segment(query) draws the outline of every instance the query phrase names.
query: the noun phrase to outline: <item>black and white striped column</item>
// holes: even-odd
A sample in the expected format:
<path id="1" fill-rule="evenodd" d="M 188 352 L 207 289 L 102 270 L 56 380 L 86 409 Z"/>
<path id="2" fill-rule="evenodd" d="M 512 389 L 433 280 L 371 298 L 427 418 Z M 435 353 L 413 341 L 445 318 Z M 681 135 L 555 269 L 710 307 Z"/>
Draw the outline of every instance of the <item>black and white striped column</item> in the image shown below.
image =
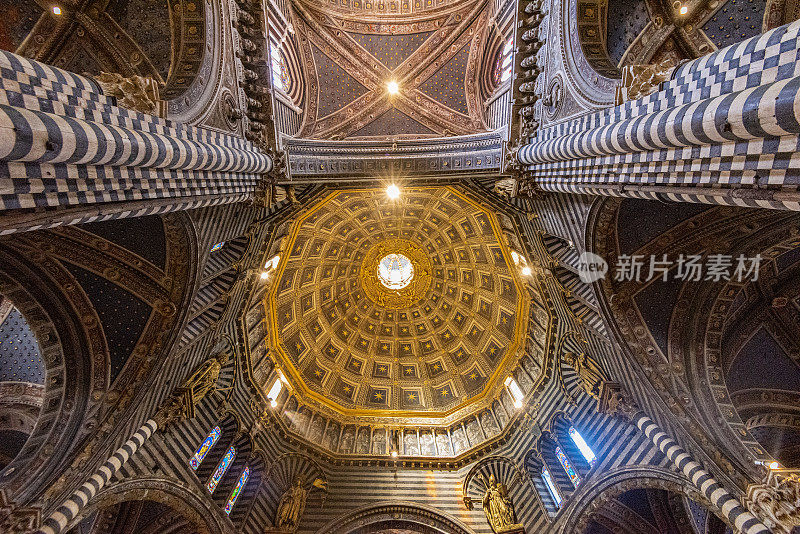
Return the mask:
<path id="1" fill-rule="evenodd" d="M 693 460 L 689 454 L 664 432 L 648 417 L 640 412 L 635 419 L 635 424 L 653 443 L 694 485 L 723 515 L 741 534 L 769 534 L 770 530 L 758 519 L 754 516 L 706 470 L 697 462 Z"/>
<path id="2" fill-rule="evenodd" d="M 266 174 L 274 168 L 271 157 L 258 146 L 235 134 L 182 124 L 118 106 L 115 98 L 105 94 L 93 80 L 0 50 L 0 215 L 0 235 L 26 230 L 188 209 L 194 207 L 246 201 L 253 198 Z"/>
<path id="3" fill-rule="evenodd" d="M 77 517 L 80 512 L 87 504 L 113 477 L 120 469 L 155 432 L 158 428 L 157 422 L 149 418 L 145 423 L 129 440 L 113 453 L 111 457 L 77 490 L 43 522 L 41 527 L 36 534 L 59 534 L 64 531 L 70 522 Z"/>
<path id="4" fill-rule="evenodd" d="M 639 198 L 800 211 L 800 167 L 796 156 L 800 149 L 800 63 L 797 59 L 800 48 L 800 20 L 679 66 L 654 94 L 568 120 L 543 126 L 516 154 L 525 170 L 527 185 L 548 192 Z"/>

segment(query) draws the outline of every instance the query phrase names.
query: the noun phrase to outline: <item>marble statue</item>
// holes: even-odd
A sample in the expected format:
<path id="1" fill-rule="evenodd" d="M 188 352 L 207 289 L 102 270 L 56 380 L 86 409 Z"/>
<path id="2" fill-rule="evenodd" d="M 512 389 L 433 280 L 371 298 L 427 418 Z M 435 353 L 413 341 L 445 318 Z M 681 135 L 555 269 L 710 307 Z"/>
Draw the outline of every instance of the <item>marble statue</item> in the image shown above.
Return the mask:
<path id="1" fill-rule="evenodd" d="M 300 478 L 296 478 L 294 484 L 284 492 L 280 499 L 276 514 L 275 524 L 278 528 L 290 531 L 294 531 L 298 528 L 305 506 L 308 495 L 312 488 L 317 488 L 327 490 L 325 482 L 320 479 L 315 479 L 313 483 L 308 487 L 304 486 Z"/>
<path id="2" fill-rule="evenodd" d="M 189 390 L 191 394 L 192 401 L 195 405 L 208 394 L 216 390 L 216 386 L 222 367 L 227 361 L 227 355 L 220 355 L 215 358 L 211 358 L 202 364 L 189 379 L 185 381 L 183 388 Z"/>
<path id="3" fill-rule="evenodd" d="M 603 382 L 607 382 L 609 379 L 597 362 L 584 353 L 577 355 L 571 352 L 565 352 L 562 359 L 575 370 L 579 377 L 583 388 L 587 394 L 599 400 Z"/>
<path id="4" fill-rule="evenodd" d="M 495 476 L 491 474 L 487 483 L 484 478 L 484 482 L 486 489 L 482 501 L 482 506 L 488 522 L 495 534 L 515 533 L 520 531 L 521 525 L 517 523 L 514 507 L 512 502 L 508 494 L 505 484 L 497 482 Z"/>

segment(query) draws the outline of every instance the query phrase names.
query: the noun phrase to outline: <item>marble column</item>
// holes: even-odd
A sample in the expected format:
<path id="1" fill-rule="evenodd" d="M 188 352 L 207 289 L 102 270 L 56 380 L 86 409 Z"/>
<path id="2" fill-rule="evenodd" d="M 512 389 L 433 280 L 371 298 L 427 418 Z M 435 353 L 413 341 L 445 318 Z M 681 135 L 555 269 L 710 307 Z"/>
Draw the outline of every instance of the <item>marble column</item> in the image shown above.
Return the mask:
<path id="1" fill-rule="evenodd" d="M 181 124 L 119 106 L 116 97 L 108 95 L 96 81 L 0 50 L 0 235 L 22 230 L 157 213 L 249 200 L 272 167 L 272 159 L 252 143 L 235 135 Z"/>

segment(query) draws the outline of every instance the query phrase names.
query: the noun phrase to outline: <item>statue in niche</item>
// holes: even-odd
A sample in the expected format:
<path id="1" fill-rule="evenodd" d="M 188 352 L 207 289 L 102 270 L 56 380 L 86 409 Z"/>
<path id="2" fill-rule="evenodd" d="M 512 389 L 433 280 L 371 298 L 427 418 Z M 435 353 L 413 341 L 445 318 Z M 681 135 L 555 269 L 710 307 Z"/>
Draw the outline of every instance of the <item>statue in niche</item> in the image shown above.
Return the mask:
<path id="1" fill-rule="evenodd" d="M 436 432 L 436 442 L 439 454 L 439 456 L 452 456 L 452 451 L 449 437 L 446 431 Z"/>
<path id="2" fill-rule="evenodd" d="M 323 436 L 323 432 L 325 424 L 321 416 L 316 416 L 313 421 L 310 432 L 310 439 L 315 443 L 321 443 Z"/>
<path id="3" fill-rule="evenodd" d="M 501 427 L 505 427 L 508 421 L 507 415 L 499 401 L 495 400 L 492 405 L 492 410 L 497 418 Z"/>
<path id="4" fill-rule="evenodd" d="M 571 352 L 565 352 L 563 355 L 563 361 L 573 368 L 579 376 L 582 386 L 587 394 L 599 400 L 603 382 L 609 381 L 608 377 L 597 362 L 584 353 L 577 355 Z"/>
<path id="5" fill-rule="evenodd" d="M 467 448 L 466 437 L 462 428 L 459 426 L 454 429 L 452 433 L 452 437 L 454 453 L 458 454 Z"/>
<path id="6" fill-rule="evenodd" d="M 381 455 L 386 454 L 386 446 L 385 448 L 386 434 L 385 429 L 380 428 L 373 431 L 372 448 L 372 454 Z"/>
<path id="7" fill-rule="evenodd" d="M 474 446 L 482 440 L 481 430 L 478 422 L 476 418 L 471 418 L 466 425 L 467 433 L 467 437 L 469 441 L 470 445 Z"/>
<path id="8" fill-rule="evenodd" d="M 436 456 L 436 452 L 434 442 L 434 438 L 431 432 L 420 432 L 420 451 L 423 456 Z"/>
<path id="9" fill-rule="evenodd" d="M 416 434 L 406 433 L 404 436 L 404 454 L 410 456 L 415 456 L 419 455 L 419 450 L 416 437 Z"/>
<path id="10" fill-rule="evenodd" d="M 500 430 L 491 413 L 487 410 L 482 412 L 480 416 L 480 421 L 486 435 L 491 438 L 498 434 Z"/>
<path id="11" fill-rule="evenodd" d="M 516 516 L 513 504 L 508 494 L 505 484 L 497 482 L 495 476 L 491 474 L 488 481 L 481 475 L 483 481 L 486 488 L 482 501 L 482 506 L 488 522 L 495 534 L 508 534 L 522 532 L 522 525 L 517 523 Z"/>
<path id="12" fill-rule="evenodd" d="M 352 452 L 353 447 L 355 439 L 355 431 L 353 427 L 346 427 L 342 437 L 340 451 L 348 453 Z"/>
<path id="13" fill-rule="evenodd" d="M 298 528 L 305 506 L 309 492 L 315 487 L 327 492 L 327 486 L 325 482 L 319 478 L 315 479 L 311 485 L 306 488 L 298 476 L 292 486 L 284 492 L 280 499 L 276 514 L 275 523 L 276 527 L 285 531 L 294 532 Z"/>
<path id="14" fill-rule="evenodd" d="M 369 427 L 363 427 L 359 429 L 356 440 L 356 453 L 361 454 L 368 454 L 370 450 L 370 435 L 371 431 Z"/>
<path id="15" fill-rule="evenodd" d="M 523 370 L 519 370 L 519 372 L 515 373 L 515 377 L 519 385 L 523 392 L 527 394 L 528 391 L 533 387 L 533 383 L 527 373 Z"/>
<path id="16" fill-rule="evenodd" d="M 325 434 L 323 440 L 323 445 L 333 451 L 337 451 L 339 432 L 340 428 L 338 424 L 334 422 L 330 422 L 330 423 L 325 431 Z"/>
<path id="17" fill-rule="evenodd" d="M 306 428 L 309 422 L 310 418 L 310 411 L 305 407 L 301 407 L 298 411 L 297 416 L 295 419 L 295 430 L 302 434 Z"/>
<path id="18" fill-rule="evenodd" d="M 522 365 L 525 370 L 531 377 L 535 378 L 539 376 L 541 369 L 536 363 L 529 358 L 524 358 L 522 361 Z"/>

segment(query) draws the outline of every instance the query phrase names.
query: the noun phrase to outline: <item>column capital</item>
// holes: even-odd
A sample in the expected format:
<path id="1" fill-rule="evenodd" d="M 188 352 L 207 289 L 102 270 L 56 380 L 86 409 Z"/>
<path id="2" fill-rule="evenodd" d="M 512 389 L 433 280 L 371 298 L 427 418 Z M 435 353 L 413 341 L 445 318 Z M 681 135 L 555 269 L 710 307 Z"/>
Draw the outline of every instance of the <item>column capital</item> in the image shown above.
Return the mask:
<path id="1" fill-rule="evenodd" d="M 137 76 L 125 77 L 117 73 L 102 72 L 94 78 L 103 90 L 104 94 L 115 97 L 119 106 L 146 114 L 154 114 L 162 118 L 166 118 L 166 102 L 159 99 L 160 88 L 158 82 L 152 78 Z"/>
<path id="2" fill-rule="evenodd" d="M 194 418 L 194 405 L 191 389 L 185 388 L 177 388 L 174 393 L 167 398 L 153 417 L 159 429 L 163 429 L 170 425 L 186 419 Z"/>
<path id="3" fill-rule="evenodd" d="M 796 528 L 800 523 L 800 470 L 770 470 L 760 484 L 754 484 L 749 487 L 746 496 L 742 498 L 742 504 L 748 509 L 776 534 L 794 534 Z"/>
<path id="4" fill-rule="evenodd" d="M 619 383 L 608 381 L 604 381 L 601 386 L 600 397 L 598 403 L 598 411 L 610 415 L 618 416 L 628 421 L 633 421 L 636 414 L 641 411 L 629 394 L 625 391 Z"/>

